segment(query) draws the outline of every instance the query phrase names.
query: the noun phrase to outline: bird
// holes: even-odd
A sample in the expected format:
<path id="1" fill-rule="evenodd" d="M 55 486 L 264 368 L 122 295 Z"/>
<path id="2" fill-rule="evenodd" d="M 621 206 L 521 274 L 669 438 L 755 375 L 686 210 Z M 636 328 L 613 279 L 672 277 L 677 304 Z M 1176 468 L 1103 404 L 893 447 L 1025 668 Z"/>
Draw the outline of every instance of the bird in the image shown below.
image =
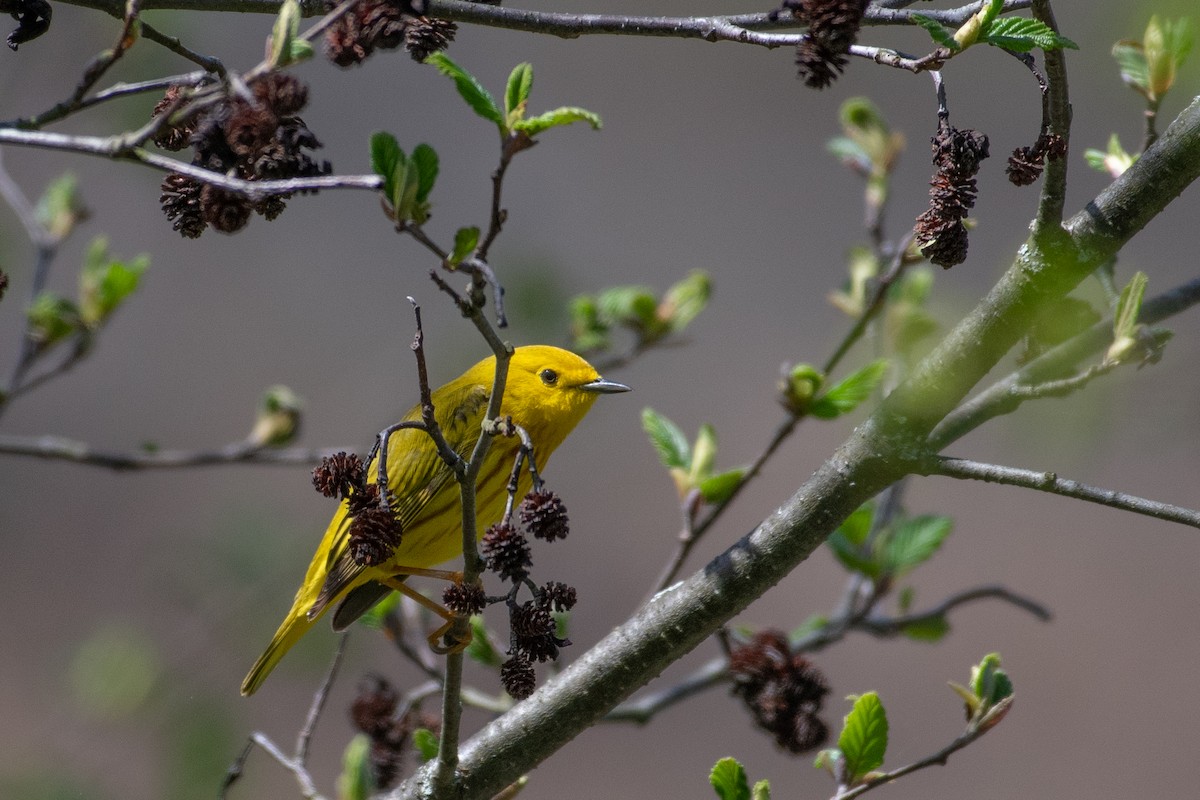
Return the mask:
<path id="1" fill-rule="evenodd" d="M 384 446 L 388 504 L 401 531 L 398 544 L 374 566 L 360 563 L 350 551 L 351 498 L 343 497 L 321 540 L 291 607 L 269 644 L 242 682 L 241 695 L 254 694 L 287 651 L 332 607 L 334 630 L 342 630 L 396 588 L 411 594 L 401 582 L 409 575 L 452 576 L 431 568 L 462 554 L 462 523 L 459 485 L 453 470 L 438 453 L 433 439 L 421 429 L 404 428 L 391 431 Z M 528 433 L 539 469 L 588 412 L 601 394 L 627 392 L 631 387 L 605 379 L 582 356 L 554 346 L 529 344 L 512 350 L 499 414 Z M 469 460 L 483 428 L 496 372 L 495 356 L 481 360 L 457 378 L 431 392 L 434 416 L 448 445 L 464 460 Z M 507 483 L 522 442 L 518 438 L 495 438 L 479 471 L 476 492 L 477 538 L 503 514 L 508 494 Z M 368 460 L 365 485 L 378 484 L 378 453 Z M 403 418 L 404 423 L 422 420 L 422 409 L 418 403 Z M 518 493 L 528 492 L 532 479 L 528 470 L 522 470 Z"/>

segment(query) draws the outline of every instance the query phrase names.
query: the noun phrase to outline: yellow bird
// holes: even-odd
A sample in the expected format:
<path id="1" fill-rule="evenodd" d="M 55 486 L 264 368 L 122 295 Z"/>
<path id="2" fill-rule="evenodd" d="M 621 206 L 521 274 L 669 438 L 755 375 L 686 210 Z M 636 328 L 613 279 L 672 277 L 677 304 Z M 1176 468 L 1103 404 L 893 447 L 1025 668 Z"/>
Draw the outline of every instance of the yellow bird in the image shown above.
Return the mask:
<path id="1" fill-rule="evenodd" d="M 386 470 L 390 505 L 403 533 L 391 557 L 376 566 L 359 565 L 349 552 L 351 516 L 344 498 L 329 524 L 287 616 L 241 686 L 243 696 L 255 692 L 286 652 L 334 605 L 334 629 L 343 629 L 387 594 L 404 575 L 431 574 L 429 568 L 462 554 L 462 532 L 459 485 L 429 436 L 420 430 L 404 429 L 393 432 L 387 443 Z M 629 391 L 629 386 L 603 379 L 585 359 L 557 347 L 536 345 L 516 348 L 511 359 L 500 413 L 527 431 L 534 446 L 539 469 L 602 394 Z M 468 460 L 480 436 L 495 375 L 495 357 L 478 362 L 458 378 L 431 392 L 436 418 L 448 443 L 463 458 Z M 518 438 L 496 438 L 479 472 L 476 503 L 479 536 L 502 516 L 507 496 L 506 485 L 520 446 Z M 367 464 L 367 484 L 377 483 L 378 458 Z M 531 476 L 522 469 L 518 498 L 530 490 Z M 419 405 L 406 413 L 404 420 L 421 420 Z"/>

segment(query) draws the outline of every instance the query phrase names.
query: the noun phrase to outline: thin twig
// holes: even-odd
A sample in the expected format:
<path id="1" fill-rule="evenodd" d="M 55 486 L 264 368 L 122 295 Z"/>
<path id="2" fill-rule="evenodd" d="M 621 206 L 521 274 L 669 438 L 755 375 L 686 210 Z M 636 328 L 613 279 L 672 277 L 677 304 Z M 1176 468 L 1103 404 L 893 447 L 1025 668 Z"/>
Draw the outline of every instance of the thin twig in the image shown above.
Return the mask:
<path id="1" fill-rule="evenodd" d="M 1033 489 L 1111 507 L 1154 518 L 1200 528 L 1200 511 L 1155 501 L 1113 490 L 1103 489 L 1071 480 L 1059 478 L 1055 472 L 1043 472 L 940 456 L 926 460 L 921 466 L 920 474 L 975 480 Z"/>
<path id="2" fill-rule="evenodd" d="M 0 435 L 0 455 L 16 455 L 67 461 L 83 465 L 96 466 L 119 471 L 131 471 L 149 469 L 183 468 L 233 464 L 282 465 L 309 465 L 320 462 L 321 458 L 351 448 L 265 448 L 258 444 L 243 440 L 212 450 L 177 450 L 115 451 L 96 448 L 86 443 L 56 436 L 30 436 Z"/>
<path id="3" fill-rule="evenodd" d="M 874 778 L 845 791 L 840 791 L 833 796 L 833 800 L 851 800 L 879 786 L 930 766 L 946 764 L 950 755 L 974 742 L 992 728 L 980 726 L 971 726 L 947 746 L 937 752 L 918 761 L 892 771 L 877 774 Z"/>
<path id="4" fill-rule="evenodd" d="M 1046 99 L 1048 106 L 1049 132 L 1062 138 L 1063 145 L 1063 157 L 1047 159 L 1034 229 L 1034 238 L 1049 237 L 1060 238 L 1062 234 L 1063 211 L 1065 202 L 1068 160 L 1066 152 L 1069 147 L 1071 115 L 1065 57 L 1062 49 L 1044 51 L 1048 88 Z M 1044 23 L 1057 34 L 1058 28 L 1049 0 L 1033 0 L 1032 6 L 1034 18 Z"/>

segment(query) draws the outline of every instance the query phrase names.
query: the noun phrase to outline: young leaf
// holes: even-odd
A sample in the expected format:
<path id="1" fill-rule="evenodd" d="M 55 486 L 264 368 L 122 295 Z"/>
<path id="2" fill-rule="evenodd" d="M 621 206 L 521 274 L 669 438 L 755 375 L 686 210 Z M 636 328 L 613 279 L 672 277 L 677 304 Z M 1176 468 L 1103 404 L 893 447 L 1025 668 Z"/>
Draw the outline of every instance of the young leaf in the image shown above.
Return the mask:
<path id="1" fill-rule="evenodd" d="M 433 732 L 426 728 L 419 728 L 413 731 L 412 738 L 417 750 L 419 759 L 424 763 L 436 758 L 439 748 L 438 738 Z"/>
<path id="2" fill-rule="evenodd" d="M 416 166 L 418 179 L 416 197 L 416 203 L 425 203 L 433 187 L 439 172 L 439 161 L 436 151 L 427 144 L 422 143 L 415 147 L 411 156 L 411 160 Z"/>
<path id="3" fill-rule="evenodd" d="M 643 331 L 652 326 L 657 317 L 658 304 L 651 289 L 641 286 L 623 286 L 606 289 L 600 294 L 597 300 L 600 315 L 608 319 L 639 331 Z"/>
<path id="4" fill-rule="evenodd" d="M 483 616 L 474 614 L 470 619 L 472 638 L 465 651 L 465 655 L 481 665 L 495 668 L 500 666 L 503 660 L 493 645 L 487 631 Z"/>
<path id="5" fill-rule="evenodd" d="M 370 154 L 372 171 L 384 179 L 384 194 L 388 201 L 394 205 L 396 194 L 396 177 L 397 166 L 405 161 L 405 156 L 393 134 L 383 131 L 373 133 L 370 139 Z"/>
<path id="6" fill-rule="evenodd" d="M 648 407 L 643 409 L 642 416 L 643 428 L 657 451 L 663 464 L 669 468 L 677 468 L 686 469 L 690 461 L 690 446 L 686 438 L 677 426 L 671 420 Z"/>
<path id="7" fill-rule="evenodd" d="M 826 145 L 826 149 L 843 163 L 863 173 L 869 172 L 873 166 L 871 158 L 862 145 L 847 136 L 839 136 L 829 140 Z"/>
<path id="8" fill-rule="evenodd" d="M 961 49 L 952 32 L 940 23 L 925 15 L 914 13 L 910 18 L 921 27 L 927 31 L 935 43 L 949 49 L 953 52 Z"/>
<path id="9" fill-rule="evenodd" d="M 742 467 L 730 470 L 703 478 L 699 483 L 698 487 L 705 501 L 710 504 L 717 505 L 726 502 L 741 483 L 745 471 Z"/>
<path id="10" fill-rule="evenodd" d="M 137 287 L 142 274 L 149 266 L 149 256 L 139 256 L 127 264 L 109 259 L 106 238 L 97 236 L 90 247 L 80 277 L 79 316 L 86 326 L 95 327 L 104 322 Z"/>
<path id="11" fill-rule="evenodd" d="M 751 800 L 770 800 L 770 785 L 768 780 L 762 779 L 755 783 L 751 791 Z"/>
<path id="12" fill-rule="evenodd" d="M 1134 333 L 1141 307 L 1148 279 L 1145 273 L 1139 271 L 1134 275 L 1126 286 L 1122 289 L 1115 313 L 1113 331 L 1114 339 L 1130 336 Z"/>
<path id="13" fill-rule="evenodd" d="M 877 578 L 881 573 L 880 567 L 871 556 L 858 544 L 853 542 L 840 528 L 827 538 L 826 543 L 832 551 L 836 559 L 849 571 L 859 573 L 872 579 Z"/>
<path id="14" fill-rule="evenodd" d="M 50 184 L 39 199 L 36 210 L 36 219 L 54 239 L 60 240 L 66 237 L 78 223 L 87 218 L 88 212 L 84 206 L 78 192 L 78 181 L 72 173 L 65 173 Z"/>
<path id="15" fill-rule="evenodd" d="M 1007 675 L 1000 667 L 1000 657 L 998 653 L 990 653 L 983 658 L 979 664 L 972 667 L 970 689 L 979 700 L 985 708 L 993 705 L 1013 693 L 1013 687 Z"/>
<path id="16" fill-rule="evenodd" d="M 477 246 L 479 241 L 480 229 L 475 226 L 459 228 L 455 235 L 454 245 L 450 260 L 451 264 L 457 265 L 470 256 Z"/>
<path id="17" fill-rule="evenodd" d="M 39 349 L 43 350 L 67 337 L 80 326 L 79 311 L 73 303 L 58 295 L 48 292 L 44 292 L 35 297 L 27 312 L 28 336 L 37 343 Z"/>
<path id="18" fill-rule="evenodd" d="M 581 295 L 571 299 L 570 306 L 571 330 L 574 348 L 583 352 L 608 349 L 610 343 L 609 336 L 610 324 L 601 318 L 600 310 L 595 298 L 589 295 Z"/>
<path id="19" fill-rule="evenodd" d="M 712 291 L 712 282 L 708 273 L 702 270 L 693 270 L 687 276 L 670 287 L 666 292 L 658 308 L 658 316 L 667 321 L 672 331 L 677 332 L 682 331 L 706 307 Z"/>
<path id="20" fill-rule="evenodd" d="M 581 121 L 586 122 L 595 130 L 599 130 L 603 126 L 599 115 L 578 107 L 560 107 L 531 118 L 514 122 L 512 126 L 513 130 L 521 131 L 532 137 L 550 128 L 568 125 L 572 123 Z"/>
<path id="21" fill-rule="evenodd" d="M 288 59 L 288 64 L 296 64 L 307 60 L 313 57 L 315 51 L 311 43 L 303 39 L 295 39 L 291 43 Z"/>
<path id="22" fill-rule="evenodd" d="M 297 37 L 301 12 L 298 0 L 284 0 L 281 6 L 272 31 L 271 44 L 270 62 L 273 67 L 282 67 L 290 63 L 293 52 L 293 44 Z"/>
<path id="23" fill-rule="evenodd" d="M 898 575 L 909 571 L 930 558 L 940 547 L 945 538 L 952 531 L 953 521 L 947 516 L 923 515 L 899 523 L 888 538 L 884 553 L 884 559 L 887 571 Z"/>
<path id="24" fill-rule="evenodd" d="M 720 800 L 751 800 L 750 790 L 747 777 L 743 766 L 735 759 L 731 757 L 725 757 L 716 762 L 710 773 L 709 780 Z"/>
<path id="25" fill-rule="evenodd" d="M 1015 17 L 1006 17 L 996 20 L 986 28 L 981 40 L 989 44 L 1017 52 L 1027 52 L 1032 49 L 1037 48 L 1047 51 L 1067 48 L 1072 49 L 1080 49 L 1074 42 L 1058 34 L 1042 22 L 1031 18 Z"/>
<path id="26" fill-rule="evenodd" d="M 432 65 L 442 74 L 453 80 L 460 95 L 475 112 L 479 116 L 497 125 L 503 131 L 506 122 L 491 94 L 479 83 L 477 79 L 441 52 L 435 52 L 425 59 L 425 63 Z"/>
<path id="27" fill-rule="evenodd" d="M 510 127 L 524 117 L 525 106 L 530 93 L 533 81 L 533 72 L 532 65 L 526 62 L 518 64 L 511 72 L 506 85 L 505 102 L 505 113 Z"/>
<path id="28" fill-rule="evenodd" d="M 829 623 L 829 619 L 825 615 L 819 614 L 812 614 L 799 625 L 788 632 L 788 643 L 794 646 L 803 639 L 812 634 L 825 628 Z"/>
<path id="29" fill-rule="evenodd" d="M 888 741 L 888 724 L 884 708 L 875 692 L 869 692 L 856 698 L 850 713 L 846 716 L 838 745 L 844 756 L 848 783 L 853 786 L 869 773 L 879 768 L 883 763 Z"/>
<path id="30" fill-rule="evenodd" d="M 851 412 L 871 395 L 883 380 L 888 367 L 887 359 L 880 359 L 869 364 L 846 378 L 812 403 L 809 413 L 820 418 L 829 419 Z"/>
<path id="31" fill-rule="evenodd" d="M 341 800 L 369 800 L 375 789 L 370 757 L 371 742 L 368 736 L 360 733 L 352 738 L 344 751 L 342 771 L 337 780 L 338 796 Z"/>
<path id="32" fill-rule="evenodd" d="M 696 440 L 692 447 L 692 456 L 689 467 L 689 484 L 697 484 L 711 473 L 714 464 L 717 451 L 717 443 L 715 429 L 710 423 L 704 423 L 700 427 Z"/>
<path id="33" fill-rule="evenodd" d="M 1143 95 L 1149 95 L 1149 73 L 1145 53 L 1141 42 L 1133 40 L 1120 40 L 1113 47 L 1111 53 L 1118 64 L 1123 82 Z"/>

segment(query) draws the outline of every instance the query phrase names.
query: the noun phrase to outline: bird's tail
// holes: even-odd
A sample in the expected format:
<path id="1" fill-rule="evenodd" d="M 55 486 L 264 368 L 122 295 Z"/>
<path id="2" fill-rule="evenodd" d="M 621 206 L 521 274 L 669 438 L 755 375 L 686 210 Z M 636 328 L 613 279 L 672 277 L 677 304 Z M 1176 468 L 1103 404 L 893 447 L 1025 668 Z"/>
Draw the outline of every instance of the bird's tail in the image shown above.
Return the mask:
<path id="1" fill-rule="evenodd" d="M 309 620 L 302 609 L 303 604 L 298 601 L 278 628 L 270 643 L 251 669 L 241 685 L 241 694 L 246 697 L 256 691 L 282 658 L 315 623 L 317 619 Z"/>

